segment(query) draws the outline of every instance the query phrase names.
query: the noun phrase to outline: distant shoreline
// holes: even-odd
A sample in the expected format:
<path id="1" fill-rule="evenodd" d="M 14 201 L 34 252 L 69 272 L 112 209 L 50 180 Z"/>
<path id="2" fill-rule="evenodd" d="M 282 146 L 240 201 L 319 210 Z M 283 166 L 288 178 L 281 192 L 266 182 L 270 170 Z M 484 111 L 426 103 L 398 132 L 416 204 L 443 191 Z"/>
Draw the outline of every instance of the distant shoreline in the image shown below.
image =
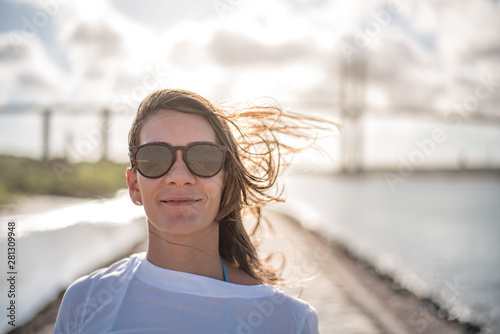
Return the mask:
<path id="1" fill-rule="evenodd" d="M 314 169 L 309 168 L 308 166 L 295 165 L 286 170 L 287 172 L 295 174 L 313 174 L 342 176 L 371 175 L 383 174 L 388 173 L 401 174 L 402 177 L 408 177 L 415 174 L 420 175 L 457 175 L 462 176 L 483 175 L 500 176 L 500 167 L 494 168 L 462 168 L 464 169 L 456 168 L 418 168 L 410 169 L 395 167 L 370 167 L 359 170 L 345 171 L 338 169 L 326 169 L 321 167 Z"/>

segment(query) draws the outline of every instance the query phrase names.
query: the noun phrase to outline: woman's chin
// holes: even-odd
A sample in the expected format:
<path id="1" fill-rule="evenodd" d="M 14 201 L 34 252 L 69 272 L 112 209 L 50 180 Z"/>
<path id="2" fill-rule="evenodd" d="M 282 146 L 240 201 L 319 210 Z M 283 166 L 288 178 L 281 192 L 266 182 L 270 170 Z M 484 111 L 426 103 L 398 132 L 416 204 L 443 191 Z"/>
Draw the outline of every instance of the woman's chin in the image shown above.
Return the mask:
<path id="1" fill-rule="evenodd" d="M 179 236 L 186 236 L 193 235 L 212 226 L 212 223 L 202 222 L 197 219 L 193 217 L 179 216 L 174 217 L 170 217 L 167 221 L 162 222 L 158 224 L 154 224 L 150 223 L 154 227 L 152 229 L 150 225 L 150 231 L 157 231 L 163 235 L 169 235 L 173 237 Z"/>

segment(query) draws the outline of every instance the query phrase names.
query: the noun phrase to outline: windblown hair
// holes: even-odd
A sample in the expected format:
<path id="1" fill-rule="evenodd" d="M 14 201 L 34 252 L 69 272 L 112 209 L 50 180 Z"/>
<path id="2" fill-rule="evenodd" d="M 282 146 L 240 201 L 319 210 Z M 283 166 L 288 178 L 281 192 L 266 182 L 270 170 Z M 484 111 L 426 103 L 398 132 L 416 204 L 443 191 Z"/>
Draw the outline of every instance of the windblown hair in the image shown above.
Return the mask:
<path id="1" fill-rule="evenodd" d="M 219 225 L 219 252 L 222 257 L 261 282 L 278 286 L 282 281 L 280 271 L 270 267 L 264 259 L 259 258 L 255 245 L 251 239 L 256 233 L 262 220 L 261 209 L 264 205 L 274 202 L 282 201 L 282 191 L 274 187 L 278 176 L 288 162 L 288 158 L 293 154 L 311 145 L 315 140 L 319 130 L 331 130 L 333 123 L 311 117 L 282 111 L 279 106 L 249 106 L 226 109 L 217 107 L 206 99 L 190 91 L 173 89 L 164 89 L 152 93 L 141 102 L 129 133 L 129 148 L 140 145 L 140 133 L 143 126 L 150 117 L 164 110 L 169 110 L 198 115 L 207 119 L 215 131 L 221 144 L 227 146 L 228 150 L 224 166 L 225 178 L 219 210 L 215 220 Z M 247 231 L 242 223 L 245 210 L 256 218 L 255 226 Z"/>

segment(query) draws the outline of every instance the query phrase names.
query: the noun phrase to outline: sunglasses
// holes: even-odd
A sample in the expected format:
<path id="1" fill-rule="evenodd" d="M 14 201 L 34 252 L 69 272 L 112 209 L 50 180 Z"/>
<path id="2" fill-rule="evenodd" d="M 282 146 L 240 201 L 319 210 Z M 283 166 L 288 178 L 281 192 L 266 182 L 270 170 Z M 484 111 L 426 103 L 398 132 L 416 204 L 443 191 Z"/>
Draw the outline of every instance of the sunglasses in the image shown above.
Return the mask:
<path id="1" fill-rule="evenodd" d="M 148 178 L 158 178 L 164 175 L 170 170 L 176 159 L 176 150 L 183 150 L 183 159 L 187 167 L 191 173 L 197 176 L 206 178 L 214 176 L 220 172 L 224 163 L 227 147 L 209 142 L 195 142 L 185 146 L 174 146 L 164 143 L 150 143 L 130 148 L 130 155 L 132 164 L 136 166 L 140 174 Z"/>

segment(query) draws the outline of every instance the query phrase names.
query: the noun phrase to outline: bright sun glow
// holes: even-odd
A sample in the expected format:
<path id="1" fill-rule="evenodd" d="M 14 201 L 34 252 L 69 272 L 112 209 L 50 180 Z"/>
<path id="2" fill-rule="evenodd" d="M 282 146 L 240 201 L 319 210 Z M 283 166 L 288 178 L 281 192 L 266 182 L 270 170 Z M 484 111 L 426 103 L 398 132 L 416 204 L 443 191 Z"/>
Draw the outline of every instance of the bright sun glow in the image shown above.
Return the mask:
<path id="1" fill-rule="evenodd" d="M 367 103 L 371 106 L 375 107 L 377 109 L 381 109 L 389 107 L 390 103 L 387 95 L 385 91 L 382 89 L 378 87 L 370 87 L 367 91 Z"/>

